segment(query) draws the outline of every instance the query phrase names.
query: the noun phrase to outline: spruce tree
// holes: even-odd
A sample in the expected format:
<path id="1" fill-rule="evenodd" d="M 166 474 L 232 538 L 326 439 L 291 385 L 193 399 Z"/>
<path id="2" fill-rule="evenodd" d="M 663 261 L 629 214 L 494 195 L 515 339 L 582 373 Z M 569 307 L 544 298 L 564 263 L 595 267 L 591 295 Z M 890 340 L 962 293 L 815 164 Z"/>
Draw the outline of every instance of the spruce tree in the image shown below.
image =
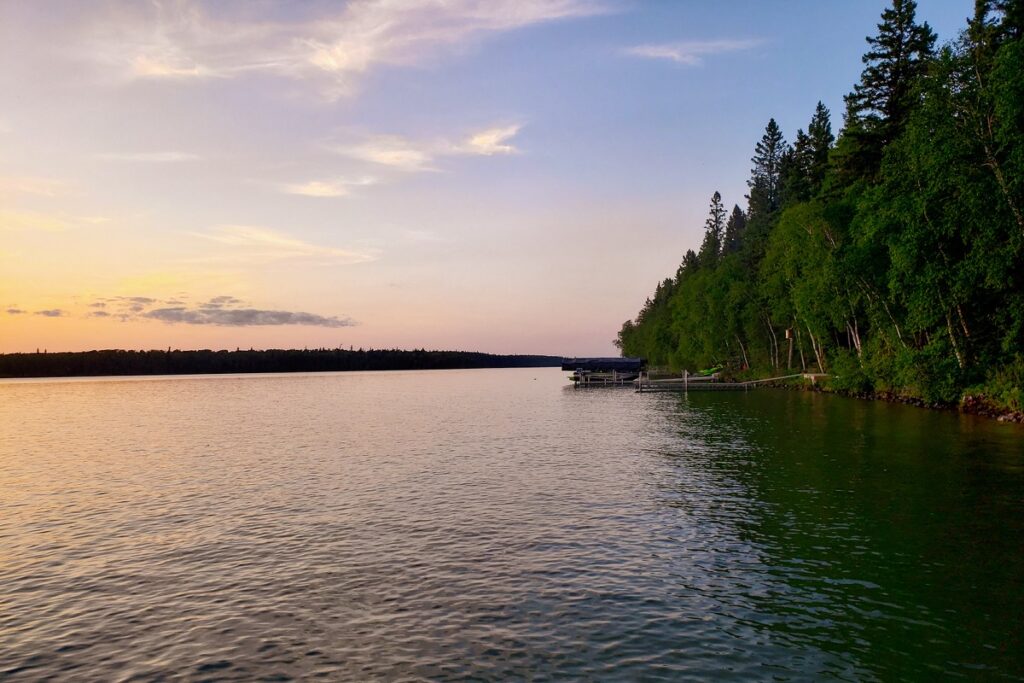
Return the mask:
<path id="1" fill-rule="evenodd" d="M 747 222 L 746 215 L 738 205 L 735 205 L 726 225 L 724 234 L 723 251 L 725 254 L 738 252 L 742 245 L 743 235 L 745 231 Z"/>
<path id="2" fill-rule="evenodd" d="M 883 11 L 876 36 L 866 38 L 871 49 L 861 58 L 865 66 L 860 81 L 845 98 L 847 109 L 844 134 L 847 138 L 844 157 L 845 172 L 854 176 L 873 177 L 881 162 L 883 148 L 897 138 L 906 125 L 915 102 L 915 87 L 933 53 L 936 36 L 927 23 L 916 24 L 916 2 L 912 0 L 893 0 L 892 7 Z"/>
<path id="3" fill-rule="evenodd" d="M 1008 41 L 1018 40 L 1024 36 L 1024 0 L 976 0 L 974 16 L 968 23 L 967 37 L 974 46 L 981 46 L 991 54 L 1001 45 Z"/>
<path id="4" fill-rule="evenodd" d="M 781 167 L 781 174 L 783 181 L 784 196 L 781 204 L 786 205 L 806 201 L 812 196 L 811 177 L 811 168 L 813 164 L 813 150 L 810 137 L 804 133 L 802 129 L 798 129 L 796 139 L 791 151 L 783 156 Z"/>
<path id="5" fill-rule="evenodd" d="M 726 212 L 723 206 L 720 193 L 716 191 L 712 196 L 709 208 L 709 215 L 705 224 L 705 236 L 698 255 L 698 261 L 703 266 L 715 266 L 722 251 L 725 226 Z"/>
<path id="6" fill-rule="evenodd" d="M 806 133 L 802 130 L 798 130 L 792 153 L 783 157 L 782 177 L 784 193 L 783 204 L 787 205 L 807 201 L 818 195 L 821 190 L 828 169 L 829 157 L 834 141 L 831 126 L 829 110 L 819 101 Z"/>
<path id="7" fill-rule="evenodd" d="M 677 283 L 681 281 L 686 273 L 691 272 L 697 268 L 699 264 L 699 260 L 697 255 L 692 249 L 688 249 L 685 253 L 681 264 L 677 270 L 676 279 Z"/>
<path id="8" fill-rule="evenodd" d="M 748 197 L 750 204 L 748 214 L 752 219 L 755 215 L 759 218 L 769 216 L 779 209 L 781 202 L 782 176 L 781 175 L 783 159 L 789 148 L 775 120 L 771 118 L 766 126 L 765 133 L 755 147 L 755 155 L 751 160 L 753 165 L 748 186 L 751 191 Z"/>
<path id="9" fill-rule="evenodd" d="M 808 176 L 812 196 L 816 194 L 821 188 L 828 168 L 829 154 L 835 141 L 832 131 L 829 110 L 820 100 L 816 107 L 815 112 L 809 124 L 807 134 L 810 146 Z"/>

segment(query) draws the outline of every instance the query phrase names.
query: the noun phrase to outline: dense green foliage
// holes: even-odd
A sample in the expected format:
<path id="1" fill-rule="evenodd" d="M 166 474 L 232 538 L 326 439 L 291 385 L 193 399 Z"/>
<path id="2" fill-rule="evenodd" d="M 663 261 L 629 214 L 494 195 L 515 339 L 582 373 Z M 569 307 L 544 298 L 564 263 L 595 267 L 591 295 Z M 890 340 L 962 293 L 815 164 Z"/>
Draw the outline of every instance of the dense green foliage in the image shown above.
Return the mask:
<path id="1" fill-rule="evenodd" d="M 745 212 L 736 206 L 726 224 L 719 193 L 715 192 L 700 253 L 687 252 L 675 277 L 661 281 L 635 320 L 625 322 L 616 341 L 625 355 L 646 357 L 652 365 L 692 369 L 722 363 L 735 372 L 827 371 L 835 388 L 853 391 L 893 392 L 938 402 L 955 402 L 967 391 L 987 391 L 1006 406 L 1020 403 L 1020 386 L 1012 383 L 1024 376 L 1024 123 L 1024 0 L 977 0 L 975 14 L 957 40 L 935 51 L 935 36 L 926 23 L 917 23 L 914 0 L 895 0 L 870 39 L 861 80 L 847 97 L 843 131 L 834 138 L 828 110 L 820 102 L 807 128 L 789 145 L 773 118 L 756 147 Z"/>
<path id="2" fill-rule="evenodd" d="M 191 350 L 143 351 L 109 350 L 84 352 L 0 354 L 0 377 L 33 377 L 133 375 L 336 371 L 526 367 L 560 366 L 561 357 L 530 355 L 495 355 L 477 352 L 373 349 L 368 350 L 314 349 L 310 350 L 240 350 L 232 351 Z"/>

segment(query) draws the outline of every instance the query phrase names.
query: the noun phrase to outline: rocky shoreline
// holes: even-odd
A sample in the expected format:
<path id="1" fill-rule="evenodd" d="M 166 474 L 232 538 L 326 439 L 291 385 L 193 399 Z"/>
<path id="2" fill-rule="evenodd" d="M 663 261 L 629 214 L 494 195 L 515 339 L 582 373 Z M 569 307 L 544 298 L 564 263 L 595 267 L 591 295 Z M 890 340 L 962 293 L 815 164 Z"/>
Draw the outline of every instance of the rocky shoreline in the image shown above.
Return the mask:
<path id="1" fill-rule="evenodd" d="M 1002 422 L 1024 423 L 1024 412 L 1009 410 L 994 403 L 982 395 L 966 395 L 962 398 L 959 408 L 961 412 L 992 418 Z"/>
<path id="2" fill-rule="evenodd" d="M 933 410 L 953 411 L 987 418 L 1002 422 L 1024 424 L 1024 412 L 1011 410 L 995 403 L 983 395 L 965 395 L 958 405 L 928 402 L 919 398 L 890 392 L 853 392 L 837 390 L 804 382 L 797 383 L 789 382 L 780 382 L 767 384 L 773 387 L 832 394 L 867 400 L 879 400 L 891 403 L 898 403 Z"/>

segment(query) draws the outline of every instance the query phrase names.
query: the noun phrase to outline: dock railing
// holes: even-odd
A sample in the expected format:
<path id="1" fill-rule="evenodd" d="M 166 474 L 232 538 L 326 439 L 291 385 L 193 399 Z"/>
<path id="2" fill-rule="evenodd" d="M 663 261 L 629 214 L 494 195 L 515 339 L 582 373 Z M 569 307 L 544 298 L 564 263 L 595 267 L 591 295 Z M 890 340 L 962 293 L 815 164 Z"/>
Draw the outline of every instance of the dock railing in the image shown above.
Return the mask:
<path id="1" fill-rule="evenodd" d="M 721 382 L 718 373 L 706 376 L 692 376 L 685 370 L 679 377 L 673 377 L 658 379 L 651 379 L 649 373 L 645 377 L 642 372 L 635 382 L 637 393 L 657 391 L 679 391 L 686 392 L 690 390 L 747 390 L 755 388 L 763 384 L 797 378 L 809 379 L 815 385 L 818 378 L 828 377 L 825 373 L 797 373 L 788 375 L 737 382 Z"/>

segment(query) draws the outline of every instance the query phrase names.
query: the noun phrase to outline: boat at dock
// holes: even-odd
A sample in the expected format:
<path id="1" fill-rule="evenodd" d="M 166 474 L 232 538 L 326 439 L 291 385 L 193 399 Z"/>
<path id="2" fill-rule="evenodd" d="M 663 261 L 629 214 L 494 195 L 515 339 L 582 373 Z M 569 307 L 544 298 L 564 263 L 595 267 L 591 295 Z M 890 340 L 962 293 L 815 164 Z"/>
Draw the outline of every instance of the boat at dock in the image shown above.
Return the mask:
<path id="1" fill-rule="evenodd" d="M 563 358 L 561 367 L 563 371 L 569 371 L 573 373 L 568 377 L 576 387 L 630 385 L 639 379 L 646 368 L 646 360 L 639 358 Z"/>

